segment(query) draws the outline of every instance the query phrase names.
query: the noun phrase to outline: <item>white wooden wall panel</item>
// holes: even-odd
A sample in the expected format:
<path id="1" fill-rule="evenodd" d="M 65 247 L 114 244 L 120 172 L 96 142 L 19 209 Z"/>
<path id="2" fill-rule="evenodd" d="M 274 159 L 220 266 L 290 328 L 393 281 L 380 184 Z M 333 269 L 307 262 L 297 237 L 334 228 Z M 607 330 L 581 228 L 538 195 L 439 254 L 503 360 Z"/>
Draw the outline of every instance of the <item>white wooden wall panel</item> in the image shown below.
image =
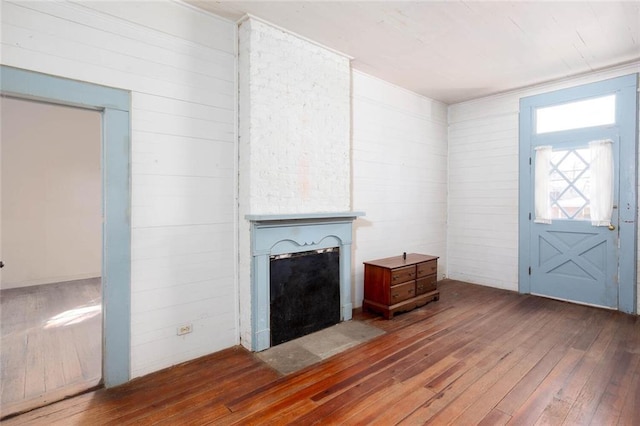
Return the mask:
<path id="1" fill-rule="evenodd" d="M 52 38 L 52 33 L 9 25 L 10 35 L 5 41 L 10 44 L 20 40 L 20 47 L 24 49 L 46 52 L 56 49 L 55 57 L 70 59 L 76 59 L 81 62 L 97 65 L 109 69 L 119 70 L 118 64 L 127 63 L 130 68 L 130 74 L 162 82 L 177 82 L 192 87 L 200 87 L 208 84 L 217 85 L 218 89 L 229 94 L 230 86 L 223 83 L 229 81 L 233 77 L 223 68 L 217 75 L 208 75 L 201 72 L 195 72 L 189 68 L 191 60 L 173 52 L 163 49 L 156 53 L 163 61 L 157 61 L 143 57 L 150 55 L 125 54 L 118 50 L 110 49 L 96 49 L 91 45 L 75 39 L 66 39 L 64 44 L 58 44 L 60 39 Z M 142 73 L 142 69 L 153 62 L 156 66 Z M 104 34 L 104 42 L 108 42 L 112 38 L 112 34 Z M 211 64 L 203 63 L 200 67 L 203 71 Z M 129 40 L 122 40 L 123 45 Z M 116 45 L 113 39 L 109 42 Z M 175 64 L 183 64 L 177 68 Z M 22 42 L 27 36 L 27 40 Z"/>
<path id="2" fill-rule="evenodd" d="M 2 2 L 2 64 L 132 91 L 132 324 L 131 373 L 134 377 L 234 345 L 238 343 L 235 237 L 235 107 L 236 103 L 235 24 L 177 2 Z M 193 334 L 177 337 L 175 328 L 186 323 L 193 324 Z"/>
<path id="3" fill-rule="evenodd" d="M 228 163 L 228 159 L 233 157 L 235 145 L 231 143 L 216 143 L 206 139 L 132 131 L 133 137 L 137 142 L 132 155 L 132 163 L 139 174 L 158 175 L 186 175 L 202 177 L 233 177 L 234 169 L 234 163 Z M 215 159 L 215 168 L 210 164 Z"/>
<path id="4" fill-rule="evenodd" d="M 449 106 L 449 135 L 448 258 L 448 273 L 451 278 L 517 291 L 518 287 L 518 123 L 519 98 L 636 72 L 640 70 L 640 62 L 578 77 Z"/>
<path id="5" fill-rule="evenodd" d="M 233 52 L 233 43 L 213 56 L 199 43 L 186 39 L 180 39 L 108 16 L 100 15 L 84 6 L 53 2 L 14 3 L 3 1 L 3 16 L 11 19 L 3 18 L 2 39 L 3 63 L 19 61 L 23 68 L 58 75 L 115 87 L 129 88 L 135 86 L 137 92 L 154 94 L 208 105 L 215 102 L 205 88 L 232 102 L 235 93 L 234 72 L 234 62 L 221 59 Z M 172 5 L 184 15 L 202 14 L 179 4 Z M 195 65 L 209 56 L 210 66 L 201 66 L 202 70 L 194 71 Z M 209 20 L 216 23 L 210 26 L 231 25 L 210 15 Z M 152 59 L 141 57 L 143 50 L 146 56 L 156 48 L 161 48 Z M 205 73 L 207 69 L 216 69 L 214 73 Z M 87 22 L 95 23 L 95 27 L 88 26 Z M 149 4 L 161 5 L 161 1 Z M 121 7 L 123 12 L 129 7 Z"/>
<path id="6" fill-rule="evenodd" d="M 225 57 L 229 47 L 218 50 L 208 48 L 187 38 L 178 38 L 159 32 L 148 32 L 144 40 L 139 39 L 140 26 L 122 20 L 92 12 L 89 8 L 83 10 L 80 3 L 75 6 L 63 3 L 47 2 L 43 5 L 24 2 L 20 2 L 18 7 L 8 3 L 2 8 L 10 12 L 16 19 L 6 25 L 10 28 L 21 29 L 32 32 L 32 36 L 50 35 L 68 44 L 52 54 L 62 57 L 62 52 L 67 52 L 71 46 L 80 46 L 80 53 L 88 52 L 95 46 L 102 47 L 96 52 L 108 52 L 133 59 L 165 65 L 165 70 L 176 69 L 195 74 L 229 80 L 233 80 L 233 69 L 229 68 Z M 78 26 L 92 28 L 92 38 L 87 40 L 77 37 Z M 71 24 L 64 28 L 59 28 L 56 23 L 50 20 L 50 14 L 66 20 Z M 136 74 L 142 70 L 130 70 Z M 217 40 L 209 35 L 209 40 Z M 33 45 L 33 40 L 25 40 Z M 125 44 L 127 49 L 120 49 Z M 111 66 L 118 67 L 117 62 Z M 121 11 L 129 10 L 128 6 Z M 155 5 L 162 5 L 157 1 Z"/>
<path id="7" fill-rule="evenodd" d="M 142 313 L 146 323 L 155 329 L 149 336 L 143 333 L 135 334 L 135 338 L 141 340 L 136 351 L 132 353 L 131 362 L 135 364 L 143 363 L 148 365 L 149 370 L 154 371 L 164 368 L 167 364 L 173 363 L 176 357 L 183 357 L 189 359 L 193 359 L 208 353 L 202 348 L 211 347 L 219 347 L 226 344 L 226 335 L 234 332 L 235 327 L 229 327 L 236 315 L 229 306 L 227 312 L 222 313 L 218 312 L 213 317 L 210 309 L 211 299 L 205 299 L 198 302 Z M 192 320 L 193 334 L 177 337 L 175 333 L 176 329 L 172 326 L 161 328 L 156 324 L 170 321 L 176 322 L 179 317 L 183 317 L 189 315 L 197 319 Z M 177 340 L 181 341 L 179 345 L 171 342 Z M 193 335 L 199 335 L 197 339 L 193 339 Z M 215 332 L 208 332 L 215 328 Z M 137 317 L 133 318 L 138 321 Z"/>
<path id="8" fill-rule="evenodd" d="M 132 186 L 132 228 L 151 226 L 176 226 L 226 222 L 233 218 L 234 181 L 232 177 L 226 178 L 209 178 L 182 176 L 144 175 L 134 175 Z"/>
<path id="9" fill-rule="evenodd" d="M 217 122 L 226 123 L 234 121 L 235 111 L 228 108 L 228 103 L 224 104 L 221 100 L 217 98 L 213 100 L 213 104 L 207 105 L 184 101 L 180 101 L 172 98 L 168 98 L 151 94 L 135 93 L 135 100 L 136 106 L 141 110 L 157 112 L 195 119 L 210 120 Z M 219 102 L 222 105 L 214 105 Z"/>
<path id="10" fill-rule="evenodd" d="M 110 1 L 90 3 L 83 1 L 74 1 L 79 6 L 84 6 L 91 10 L 101 11 L 106 15 L 112 16 L 124 22 L 129 22 L 141 27 L 145 27 L 182 39 L 189 40 L 196 44 L 202 45 L 212 49 L 226 51 L 236 43 L 234 34 L 229 32 L 228 21 L 224 21 L 223 25 L 212 25 L 213 15 L 193 10 L 189 13 L 181 12 L 182 19 L 176 19 L 176 2 L 170 1 L 161 2 L 157 1 L 151 2 L 140 1 L 136 2 L 131 2 L 124 0 Z M 191 8 L 185 5 L 181 6 L 185 8 Z"/>
<path id="11" fill-rule="evenodd" d="M 233 123 L 216 122 L 214 121 L 177 115 L 170 113 L 157 112 L 141 109 L 136 112 L 135 120 L 132 124 L 132 131 L 136 131 L 162 134 L 204 139 L 233 144 L 234 134 L 234 130 Z"/>
<path id="12" fill-rule="evenodd" d="M 438 277 L 446 276 L 446 223 L 447 159 L 446 106 L 365 74 L 353 71 L 352 76 L 352 140 L 353 210 L 366 212 L 366 216 L 354 221 L 354 306 L 361 306 L 363 297 L 363 261 L 384 257 L 400 255 L 404 252 L 416 252 L 440 256 Z"/>

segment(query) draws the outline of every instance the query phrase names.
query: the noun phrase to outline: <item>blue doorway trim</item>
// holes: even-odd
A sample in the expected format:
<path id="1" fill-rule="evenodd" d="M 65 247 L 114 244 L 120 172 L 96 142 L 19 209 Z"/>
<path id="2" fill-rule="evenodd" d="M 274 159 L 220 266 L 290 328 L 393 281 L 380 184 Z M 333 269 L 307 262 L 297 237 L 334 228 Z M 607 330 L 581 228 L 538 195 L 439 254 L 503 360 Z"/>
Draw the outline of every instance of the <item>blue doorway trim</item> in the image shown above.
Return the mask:
<path id="1" fill-rule="evenodd" d="M 533 197 L 531 184 L 532 174 L 530 163 L 530 153 L 535 125 L 534 115 L 536 108 L 560 104 L 583 99 L 616 93 L 616 125 L 619 129 L 620 151 L 620 174 L 618 210 L 620 239 L 618 273 L 618 310 L 628 313 L 637 313 L 637 210 L 638 124 L 638 73 L 610 79 L 520 99 L 519 136 L 519 263 L 518 271 L 520 293 L 530 293 L 530 278 L 529 271 L 531 255 L 530 240 L 530 230 L 531 222 L 529 214 L 533 212 Z M 554 135 L 550 133 L 547 140 L 553 140 Z"/>
<path id="2" fill-rule="evenodd" d="M 103 378 L 106 388 L 128 382 L 130 375 L 130 318 L 131 294 L 130 287 L 131 265 L 130 180 L 130 92 L 4 66 L 0 66 L 0 90 L 3 95 L 102 111 L 102 178 L 103 194 L 102 198 L 103 226 L 102 278 L 103 306 Z"/>

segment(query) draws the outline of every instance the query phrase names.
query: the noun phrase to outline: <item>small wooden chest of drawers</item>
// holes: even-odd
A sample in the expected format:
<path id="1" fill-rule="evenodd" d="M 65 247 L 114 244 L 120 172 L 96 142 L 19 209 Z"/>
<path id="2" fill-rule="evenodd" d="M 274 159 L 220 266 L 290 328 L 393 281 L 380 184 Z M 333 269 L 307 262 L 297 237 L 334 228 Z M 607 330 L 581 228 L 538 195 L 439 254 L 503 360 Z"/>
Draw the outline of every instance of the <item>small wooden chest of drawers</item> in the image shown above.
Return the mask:
<path id="1" fill-rule="evenodd" d="M 402 256 L 393 257 L 364 262 L 365 273 L 364 282 L 364 295 L 363 308 L 382 313 L 386 319 L 392 318 L 395 313 L 408 311 L 434 300 L 439 300 L 439 292 L 437 288 L 437 261 L 438 257 L 412 253 L 406 255 L 406 259 Z"/>

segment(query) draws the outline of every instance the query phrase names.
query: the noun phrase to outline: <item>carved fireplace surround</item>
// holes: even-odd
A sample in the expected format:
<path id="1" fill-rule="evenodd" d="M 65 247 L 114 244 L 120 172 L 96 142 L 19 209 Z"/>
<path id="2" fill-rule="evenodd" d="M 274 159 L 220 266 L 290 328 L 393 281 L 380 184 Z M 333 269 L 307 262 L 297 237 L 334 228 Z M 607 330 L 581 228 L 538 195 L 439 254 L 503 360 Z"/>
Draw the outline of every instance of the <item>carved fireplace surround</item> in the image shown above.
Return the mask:
<path id="1" fill-rule="evenodd" d="M 351 261 L 352 221 L 365 214 L 361 212 L 336 212 L 332 213 L 266 215 L 246 215 L 245 218 L 251 222 L 251 246 L 252 264 L 251 268 L 252 334 L 252 350 L 261 351 L 270 347 L 270 276 L 269 272 L 270 256 L 336 247 L 340 247 L 340 321 L 350 320 L 352 316 L 351 289 Z"/>

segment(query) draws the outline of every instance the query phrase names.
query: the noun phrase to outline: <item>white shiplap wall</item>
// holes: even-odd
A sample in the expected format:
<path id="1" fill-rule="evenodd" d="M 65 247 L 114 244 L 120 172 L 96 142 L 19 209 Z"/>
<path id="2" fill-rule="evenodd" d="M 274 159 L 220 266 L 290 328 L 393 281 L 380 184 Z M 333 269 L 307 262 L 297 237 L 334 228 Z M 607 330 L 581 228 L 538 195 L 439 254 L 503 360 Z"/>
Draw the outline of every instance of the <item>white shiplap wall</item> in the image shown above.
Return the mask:
<path id="1" fill-rule="evenodd" d="M 142 2 L 12 2 L 2 0 L 2 64 L 132 91 L 132 251 L 131 376 L 135 377 L 234 345 L 238 343 L 236 271 L 235 204 L 236 159 L 235 133 L 236 77 L 235 64 L 236 24 L 176 2 L 166 1 Z M 176 327 L 193 323 L 193 334 L 176 337 Z"/>
<path id="2" fill-rule="evenodd" d="M 517 106 L 515 112 L 498 111 L 480 120 L 450 122 L 449 133 L 448 255 L 448 277 L 502 288 L 513 289 L 512 285 L 517 282 L 517 266 L 518 260 L 517 241 L 518 223 L 518 115 Z"/>
<path id="3" fill-rule="evenodd" d="M 640 71 L 640 62 L 568 79 L 449 106 L 449 168 L 448 267 L 449 277 L 485 285 L 517 291 L 518 287 L 518 116 L 520 98 L 550 91 L 611 78 Z"/>
<path id="4" fill-rule="evenodd" d="M 354 221 L 354 275 L 352 292 L 356 308 L 361 306 L 363 297 L 363 261 L 415 252 L 440 256 L 438 272 L 439 279 L 447 274 L 446 244 L 447 190 L 447 106 L 358 71 L 352 71 L 352 202 L 354 211 L 364 211 L 366 216 Z"/>

